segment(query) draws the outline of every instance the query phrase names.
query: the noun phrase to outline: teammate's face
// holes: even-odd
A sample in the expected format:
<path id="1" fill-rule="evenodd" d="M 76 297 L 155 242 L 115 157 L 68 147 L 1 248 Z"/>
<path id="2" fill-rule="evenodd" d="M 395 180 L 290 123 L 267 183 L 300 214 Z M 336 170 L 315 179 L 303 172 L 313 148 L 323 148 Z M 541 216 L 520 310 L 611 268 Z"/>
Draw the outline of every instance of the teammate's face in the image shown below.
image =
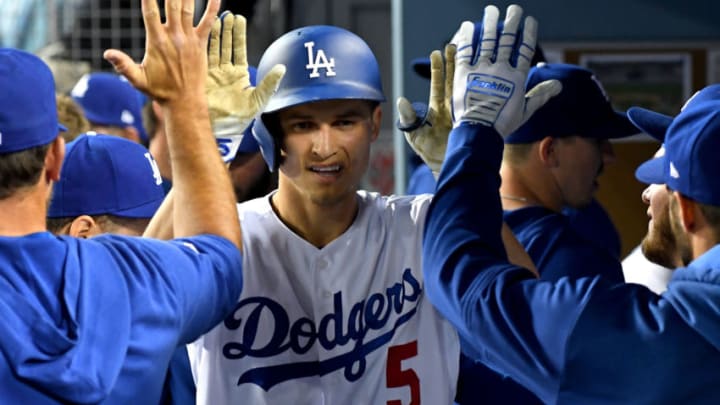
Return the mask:
<path id="1" fill-rule="evenodd" d="M 368 102 L 359 100 L 329 100 L 295 106 L 280 111 L 279 117 L 284 136 L 282 149 L 283 161 L 280 167 L 279 192 L 290 193 L 319 205 L 330 205 L 354 200 L 356 191 L 368 167 L 371 143 L 378 137 L 381 114 L 379 106 L 373 109 Z"/>
<path id="2" fill-rule="evenodd" d="M 668 268 L 674 268 L 680 264 L 677 258 L 677 244 L 676 239 L 671 227 L 669 200 L 672 198 L 671 194 L 664 185 L 653 184 L 649 186 L 643 191 L 642 198 L 644 203 L 648 204 L 647 214 L 649 218 L 647 234 L 643 240 L 641 246 L 642 251 L 646 258 L 652 262 Z"/>
<path id="3" fill-rule="evenodd" d="M 612 147 L 607 140 L 601 139 L 574 136 L 555 140 L 555 149 L 558 164 L 553 171 L 562 196 L 564 205 L 575 208 L 582 208 L 591 202 L 598 185 L 597 179 L 604 169 L 604 165 L 612 162 L 614 158 Z"/>

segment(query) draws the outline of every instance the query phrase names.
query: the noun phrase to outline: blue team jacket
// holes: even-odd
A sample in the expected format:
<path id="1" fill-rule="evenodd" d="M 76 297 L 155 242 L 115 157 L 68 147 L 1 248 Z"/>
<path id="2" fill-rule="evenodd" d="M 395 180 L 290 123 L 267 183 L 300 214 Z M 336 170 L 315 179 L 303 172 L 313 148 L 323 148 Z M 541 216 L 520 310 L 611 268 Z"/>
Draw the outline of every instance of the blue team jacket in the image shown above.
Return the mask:
<path id="1" fill-rule="evenodd" d="M 118 404 L 158 404 L 169 360 L 178 346 L 192 341 L 221 321 L 233 309 L 242 287 L 241 255 L 238 249 L 225 239 L 207 235 L 167 242 L 147 239 L 105 235 L 88 240 L 60 237 L 44 232 L 17 238 L 0 237 L 0 340 L 0 402 L 23 404 L 95 403 Z"/>
<path id="2" fill-rule="evenodd" d="M 423 256 L 427 296 L 458 330 L 465 354 L 516 380 L 548 404 L 716 404 L 720 396 L 720 295 L 720 246 L 716 246 L 685 268 L 676 270 L 665 294 L 657 295 L 641 285 L 609 283 L 599 276 L 574 279 L 564 278 L 554 282 L 538 280 L 525 270 L 508 264 L 500 236 L 502 213 L 498 192 L 500 181 L 498 172 L 502 155 L 502 140 L 490 127 L 463 124 L 451 132 L 446 159 L 426 222 Z"/>
<path id="3" fill-rule="evenodd" d="M 511 211 L 505 211 L 503 217 L 519 241 L 524 247 L 537 267 L 541 279 L 551 281 L 558 280 L 563 277 L 579 278 L 585 276 L 594 276 L 600 274 L 608 281 L 620 283 L 625 282 L 620 261 L 608 250 L 586 239 L 576 232 L 569 219 L 566 215 L 554 212 L 544 207 L 538 206 L 532 206 Z"/>

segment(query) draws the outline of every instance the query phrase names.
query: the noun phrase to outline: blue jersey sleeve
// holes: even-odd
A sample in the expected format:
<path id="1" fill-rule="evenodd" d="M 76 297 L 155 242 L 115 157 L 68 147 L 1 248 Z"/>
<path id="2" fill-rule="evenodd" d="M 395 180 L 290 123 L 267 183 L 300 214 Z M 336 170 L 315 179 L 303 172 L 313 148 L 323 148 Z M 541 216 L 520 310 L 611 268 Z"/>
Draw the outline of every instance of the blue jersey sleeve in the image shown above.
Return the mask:
<path id="1" fill-rule="evenodd" d="M 542 264 L 536 263 L 542 279 L 550 281 L 558 280 L 562 277 L 570 277 L 574 278 L 602 276 L 605 281 L 616 283 L 625 283 L 621 263 L 606 250 L 597 246 L 588 243 L 583 240 L 572 230 L 566 229 L 561 235 L 553 251 Z"/>
<path id="2" fill-rule="evenodd" d="M 110 252 L 124 268 L 123 274 L 137 310 L 147 311 L 150 317 L 153 310 L 161 318 L 169 313 L 174 315 L 181 330 L 179 344 L 186 344 L 208 331 L 218 323 L 231 311 L 239 297 L 242 287 L 242 258 L 239 250 L 229 241 L 221 237 L 206 235 L 173 240 L 169 242 L 143 238 L 130 238 L 108 235 L 94 238 L 108 247 Z"/>
<path id="3" fill-rule="evenodd" d="M 489 127 L 463 124 L 451 131 L 446 159 L 426 222 L 423 253 L 426 290 L 430 299 L 444 316 L 457 328 L 463 342 L 463 352 L 487 364 L 501 373 L 517 377 L 519 383 L 529 388 L 545 401 L 551 402 L 558 390 L 558 383 L 565 357 L 565 344 L 598 278 L 585 278 L 571 284 L 566 278 L 557 283 L 538 282 L 529 271 L 508 263 L 500 235 L 502 212 L 498 191 L 500 183 L 499 168 L 502 155 L 502 139 Z"/>
<path id="4" fill-rule="evenodd" d="M 532 259 L 538 269 L 541 279 L 549 281 L 556 281 L 563 277 L 578 278 L 602 275 L 605 281 L 617 283 L 624 282 L 621 264 L 608 250 L 586 239 L 576 232 L 568 218 L 564 215 L 539 206 L 535 206 L 504 212 L 504 219 Z"/>
<path id="5" fill-rule="evenodd" d="M 572 228 L 587 241 L 593 243 L 600 248 L 607 250 L 613 257 L 619 260 L 621 253 L 621 241 L 619 233 L 607 211 L 597 199 L 594 198 L 588 206 L 577 209 L 567 207 L 563 209 L 563 213 L 568 219 Z"/>

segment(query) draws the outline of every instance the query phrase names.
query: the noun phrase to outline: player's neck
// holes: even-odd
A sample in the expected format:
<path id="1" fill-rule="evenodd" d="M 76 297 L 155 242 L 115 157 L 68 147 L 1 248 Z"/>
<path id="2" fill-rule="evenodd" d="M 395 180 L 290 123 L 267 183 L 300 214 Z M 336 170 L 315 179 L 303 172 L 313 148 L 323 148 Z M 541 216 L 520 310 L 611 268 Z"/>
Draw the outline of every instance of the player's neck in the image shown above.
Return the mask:
<path id="1" fill-rule="evenodd" d="M 541 168 L 523 167 L 516 167 L 503 163 L 500 172 L 502 180 L 500 189 L 501 203 L 504 210 L 513 210 L 533 206 L 542 206 L 551 210 L 558 211 L 563 207 L 559 199 L 552 197 L 556 193 L 550 192 L 556 185 L 547 172 Z"/>
<path id="2" fill-rule="evenodd" d="M 286 225 L 301 237 L 318 248 L 322 248 L 344 233 L 352 224 L 358 212 L 358 200 L 356 194 L 351 194 L 341 201 L 337 201 L 331 204 L 319 204 L 313 201 L 306 195 L 299 195 L 289 188 L 280 186 L 277 192 L 272 196 L 271 203 L 276 214 Z"/>
<path id="3" fill-rule="evenodd" d="M 36 186 L 14 194 L 6 199 L 0 200 L 0 236 L 21 236 L 46 230 L 46 221 L 48 192 L 46 187 Z"/>

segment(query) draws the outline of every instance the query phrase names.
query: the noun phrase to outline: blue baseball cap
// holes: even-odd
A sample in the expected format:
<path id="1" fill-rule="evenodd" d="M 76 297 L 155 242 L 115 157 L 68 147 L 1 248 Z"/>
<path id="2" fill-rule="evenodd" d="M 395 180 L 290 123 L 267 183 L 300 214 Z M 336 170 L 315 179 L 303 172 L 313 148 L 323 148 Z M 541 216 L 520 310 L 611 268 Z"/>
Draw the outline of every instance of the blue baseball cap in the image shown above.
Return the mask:
<path id="1" fill-rule="evenodd" d="M 48 144 L 58 137 L 60 130 L 65 132 L 66 128 L 58 123 L 54 79 L 49 67 L 38 57 L 25 51 L 9 48 L 0 48 L 0 154 L 16 152 L 39 146 Z"/>
<path id="2" fill-rule="evenodd" d="M 519 128 L 505 139 L 506 144 L 530 143 L 538 141 L 547 136 L 556 137 L 578 136 L 605 139 L 626 137 L 639 133 L 638 129 L 631 123 L 626 114 L 614 110 L 604 89 L 592 71 L 576 65 L 555 63 L 547 64 L 541 63 L 531 69 L 525 86 L 529 90 L 543 81 L 554 79 L 562 82 L 562 91 L 540 108 Z"/>
<path id="3" fill-rule="evenodd" d="M 674 120 L 667 131 L 665 141 L 666 152 L 662 170 L 668 187 L 698 202 L 720 207 L 720 160 L 717 155 L 720 150 L 720 100 L 709 100 L 686 106 Z"/>
<path id="4" fill-rule="evenodd" d="M 431 79 L 431 65 L 429 57 L 419 57 L 411 60 L 410 65 L 414 72 L 419 76 L 426 79 Z"/>
<path id="5" fill-rule="evenodd" d="M 82 215 L 110 215 L 133 218 L 149 218 L 153 216 L 164 198 L 161 176 L 154 160 L 146 148 L 139 144 L 116 136 L 104 135 L 88 132 L 67 144 L 66 157 L 61 170 L 60 180 L 54 184 L 53 194 L 47 216 L 53 218 L 72 217 Z"/>
<path id="6" fill-rule="evenodd" d="M 81 107 L 87 119 L 93 124 L 123 127 L 132 126 L 136 128 L 142 142 L 148 142 L 148 136 L 144 128 L 142 120 L 142 99 L 135 88 L 121 76 L 112 73 L 96 72 L 83 75 L 71 91 L 71 96 Z"/>
<path id="7" fill-rule="evenodd" d="M 639 107 L 631 107 L 627 112 L 628 117 L 635 126 L 643 132 L 649 135 L 660 142 L 664 140 L 665 134 L 674 117 Z M 696 92 L 686 101 L 681 110 L 692 104 L 710 100 L 716 100 L 720 99 L 720 84 L 712 84 Z"/>
<path id="8" fill-rule="evenodd" d="M 250 83 L 253 87 L 257 85 L 257 69 L 255 66 L 249 65 L 248 67 L 249 79 Z"/>
<path id="9" fill-rule="evenodd" d="M 663 172 L 665 153 L 666 153 L 664 143 L 654 156 L 654 157 L 646 161 L 639 165 L 635 172 L 636 179 L 645 184 L 665 184 L 665 177 Z"/>
<path id="10" fill-rule="evenodd" d="M 663 142 L 667 131 L 673 121 L 674 117 L 639 107 L 632 107 L 627 112 L 628 116 L 635 126 L 643 132 L 649 135 L 658 141 Z M 653 158 L 641 164 L 635 171 L 635 177 L 640 181 L 647 184 L 664 184 L 665 178 L 663 171 L 664 163 L 664 148 Z M 720 100 L 720 84 L 712 84 L 698 91 L 691 97 L 686 102 L 681 109 L 681 111 L 696 104 L 712 100 Z"/>

